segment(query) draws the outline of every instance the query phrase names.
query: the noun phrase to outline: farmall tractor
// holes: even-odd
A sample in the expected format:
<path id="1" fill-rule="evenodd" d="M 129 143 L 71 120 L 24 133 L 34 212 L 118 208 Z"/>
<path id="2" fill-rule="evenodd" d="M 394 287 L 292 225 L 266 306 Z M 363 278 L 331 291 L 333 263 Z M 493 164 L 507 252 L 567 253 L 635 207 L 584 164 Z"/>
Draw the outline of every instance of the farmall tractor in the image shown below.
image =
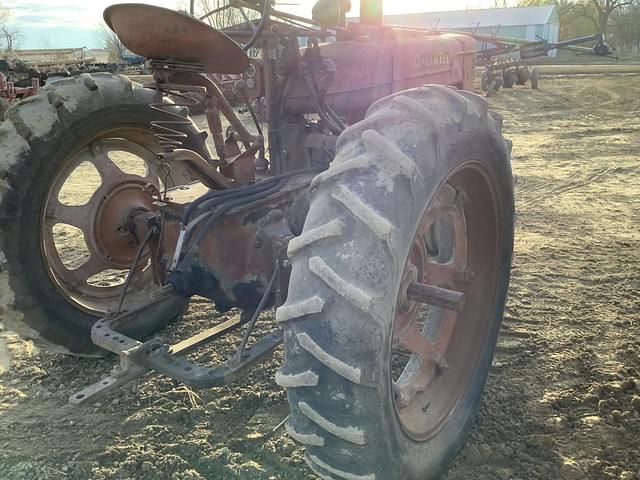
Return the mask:
<path id="1" fill-rule="evenodd" d="M 147 58 L 154 78 L 143 87 L 120 75 L 96 74 L 61 80 L 43 88 L 39 94 L 9 108 L 1 125 L 0 238 L 2 320 L 7 326 L 52 351 L 87 357 L 113 351 L 121 360 L 111 375 L 71 397 L 73 404 L 88 401 L 153 370 L 198 389 L 217 386 L 242 378 L 243 372 L 284 343 L 285 360 L 274 380 L 287 391 L 291 411 L 286 431 L 306 448 L 307 465 L 321 478 L 353 480 L 433 478 L 459 449 L 477 409 L 495 348 L 509 282 L 515 220 L 509 143 L 501 135 L 501 120 L 472 89 L 475 40 L 461 35 L 383 26 L 381 0 L 362 0 L 359 22 L 343 25 L 345 2 L 322 1 L 309 20 L 275 11 L 270 3 L 233 1 L 227 6 L 251 13 L 235 27 L 219 31 L 189 15 L 147 5 L 127 4 L 108 7 L 104 18 L 129 50 Z M 221 313 L 235 308 L 240 313 L 172 346 L 152 334 L 182 316 L 193 296 L 210 299 Z M 268 125 L 246 125 L 231 107 L 210 74 L 241 75 L 235 87 L 250 108 L 256 98 L 266 103 Z M 199 347 L 239 328 L 237 351 L 220 365 L 198 365 L 185 356 Z M 189 118 L 188 100 L 195 91 L 204 99 L 209 132 L 201 132 Z M 276 307 L 274 329 L 255 339 L 260 312 Z M 142 167 L 126 168 L 135 159 Z"/>

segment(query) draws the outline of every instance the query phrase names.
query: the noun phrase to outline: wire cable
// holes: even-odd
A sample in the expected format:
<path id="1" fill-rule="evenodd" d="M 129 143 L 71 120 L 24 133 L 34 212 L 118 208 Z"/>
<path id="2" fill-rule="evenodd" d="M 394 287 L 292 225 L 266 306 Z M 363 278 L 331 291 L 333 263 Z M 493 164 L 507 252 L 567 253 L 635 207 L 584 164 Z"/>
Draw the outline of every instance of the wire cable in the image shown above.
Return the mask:
<path id="1" fill-rule="evenodd" d="M 243 335 L 241 343 L 236 352 L 235 356 L 237 360 L 241 360 L 250 335 L 255 325 L 260 314 L 263 310 L 269 296 L 273 289 L 274 284 L 279 272 L 278 268 L 278 264 L 276 261 L 272 275 L 265 289 L 265 291 Z"/>
<path id="2" fill-rule="evenodd" d="M 240 197 L 243 198 L 248 194 L 256 193 L 267 189 L 280 180 L 289 178 L 298 175 L 316 172 L 322 169 L 316 167 L 314 168 L 296 170 L 273 176 L 260 182 L 250 185 L 243 186 L 227 190 L 218 190 L 211 192 L 205 194 L 193 201 L 186 209 L 181 220 L 182 225 L 186 225 L 194 212 L 198 207 L 203 208 L 205 203 L 215 200 L 216 204 L 208 206 L 208 208 L 215 208 L 218 202 L 222 202 Z"/>
<path id="3" fill-rule="evenodd" d="M 140 245 L 138 249 L 125 279 L 122 292 L 121 293 L 119 299 L 116 315 L 121 313 L 122 308 L 125 296 L 128 288 L 137 268 L 141 258 L 143 252 L 147 244 L 155 233 L 157 233 L 157 227 L 155 226 L 148 230 L 148 231 Z"/>

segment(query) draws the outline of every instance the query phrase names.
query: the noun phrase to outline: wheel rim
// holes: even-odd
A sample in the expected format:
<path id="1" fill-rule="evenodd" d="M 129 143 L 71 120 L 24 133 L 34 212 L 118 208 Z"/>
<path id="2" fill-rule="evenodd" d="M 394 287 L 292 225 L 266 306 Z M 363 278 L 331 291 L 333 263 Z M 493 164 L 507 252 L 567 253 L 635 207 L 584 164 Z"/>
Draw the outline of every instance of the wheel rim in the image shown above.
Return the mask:
<path id="1" fill-rule="evenodd" d="M 415 440 L 424 441 L 436 434 L 444 425 L 470 385 L 494 317 L 499 266 L 499 220 L 496 190 L 486 170 L 478 162 L 468 162 L 449 175 L 437 191 L 420 222 L 406 263 L 398 297 L 393 327 L 393 338 L 391 359 L 393 400 L 397 416 L 406 434 Z"/>
<path id="2" fill-rule="evenodd" d="M 138 247 L 139 240 L 126 226 L 126 215 L 135 210 L 153 210 L 151 191 L 159 187 L 154 137 L 146 130 L 132 128 L 107 130 L 94 136 L 77 147 L 64 159 L 59 169 L 55 172 L 47 194 L 40 225 L 40 243 L 47 270 L 59 292 L 78 308 L 93 315 L 100 315 L 116 306 L 124 280 Z M 127 298 L 131 301 L 139 299 L 148 289 L 152 279 L 147 256 L 143 256 L 133 277 Z"/>

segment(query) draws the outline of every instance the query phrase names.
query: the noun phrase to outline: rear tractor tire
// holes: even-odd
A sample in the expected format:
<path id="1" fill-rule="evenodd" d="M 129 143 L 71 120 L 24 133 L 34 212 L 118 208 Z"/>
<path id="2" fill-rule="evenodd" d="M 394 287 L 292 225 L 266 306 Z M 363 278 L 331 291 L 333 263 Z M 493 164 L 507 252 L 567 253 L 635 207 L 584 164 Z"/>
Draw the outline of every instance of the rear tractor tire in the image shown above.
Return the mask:
<path id="1" fill-rule="evenodd" d="M 348 128 L 339 138 L 337 154 L 332 166 L 313 180 L 310 190 L 310 209 L 301 235 L 290 242 L 288 252 L 292 267 L 287 302 L 275 314 L 284 329 L 285 361 L 275 380 L 287 390 L 291 413 L 286 429 L 294 439 L 306 446 L 306 463 L 323 479 L 360 480 L 422 480 L 436 476 L 459 450 L 476 413 L 495 348 L 508 287 L 513 242 L 514 206 L 509 143 L 502 138 L 500 116 L 488 111 L 486 101 L 477 95 L 440 86 L 427 86 L 386 97 L 371 106 L 364 120 Z"/>
<path id="2" fill-rule="evenodd" d="M 162 115 L 148 107 L 156 98 L 156 92 L 134 84 L 124 76 L 109 74 L 85 75 L 63 79 L 43 88 L 40 93 L 8 108 L 0 128 L 0 142 L 3 154 L 0 160 L 0 317 L 7 327 L 48 350 L 81 355 L 96 355 L 101 351 L 90 341 L 90 329 L 94 322 L 117 305 L 123 278 L 137 249 L 135 242 L 121 226 L 116 230 L 114 221 L 120 222 L 122 209 L 139 204 L 150 205 L 150 198 L 141 188 L 148 183 L 183 184 L 191 179 L 180 165 L 161 166 L 156 155 L 161 149 L 150 129 L 150 121 L 162 119 Z M 141 271 L 134 277 L 127 300 L 142 299 L 154 287 L 149 272 Z M 183 128 L 185 146 L 205 154 L 204 139 L 192 123 Z"/>

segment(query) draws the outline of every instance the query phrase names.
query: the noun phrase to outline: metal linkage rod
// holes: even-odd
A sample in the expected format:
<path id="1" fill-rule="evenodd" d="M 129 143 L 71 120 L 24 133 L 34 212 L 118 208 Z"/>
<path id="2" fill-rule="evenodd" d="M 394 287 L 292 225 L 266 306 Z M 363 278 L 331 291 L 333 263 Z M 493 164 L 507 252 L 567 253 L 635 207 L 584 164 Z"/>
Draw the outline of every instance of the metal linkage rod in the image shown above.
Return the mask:
<path id="1" fill-rule="evenodd" d="M 273 273 L 265 289 L 265 291 L 245 331 L 240 345 L 237 350 L 236 354 L 234 356 L 236 361 L 241 361 L 250 335 L 260 314 L 263 310 L 267 300 L 273 289 L 274 284 L 279 272 L 278 265 L 276 262 Z"/>

